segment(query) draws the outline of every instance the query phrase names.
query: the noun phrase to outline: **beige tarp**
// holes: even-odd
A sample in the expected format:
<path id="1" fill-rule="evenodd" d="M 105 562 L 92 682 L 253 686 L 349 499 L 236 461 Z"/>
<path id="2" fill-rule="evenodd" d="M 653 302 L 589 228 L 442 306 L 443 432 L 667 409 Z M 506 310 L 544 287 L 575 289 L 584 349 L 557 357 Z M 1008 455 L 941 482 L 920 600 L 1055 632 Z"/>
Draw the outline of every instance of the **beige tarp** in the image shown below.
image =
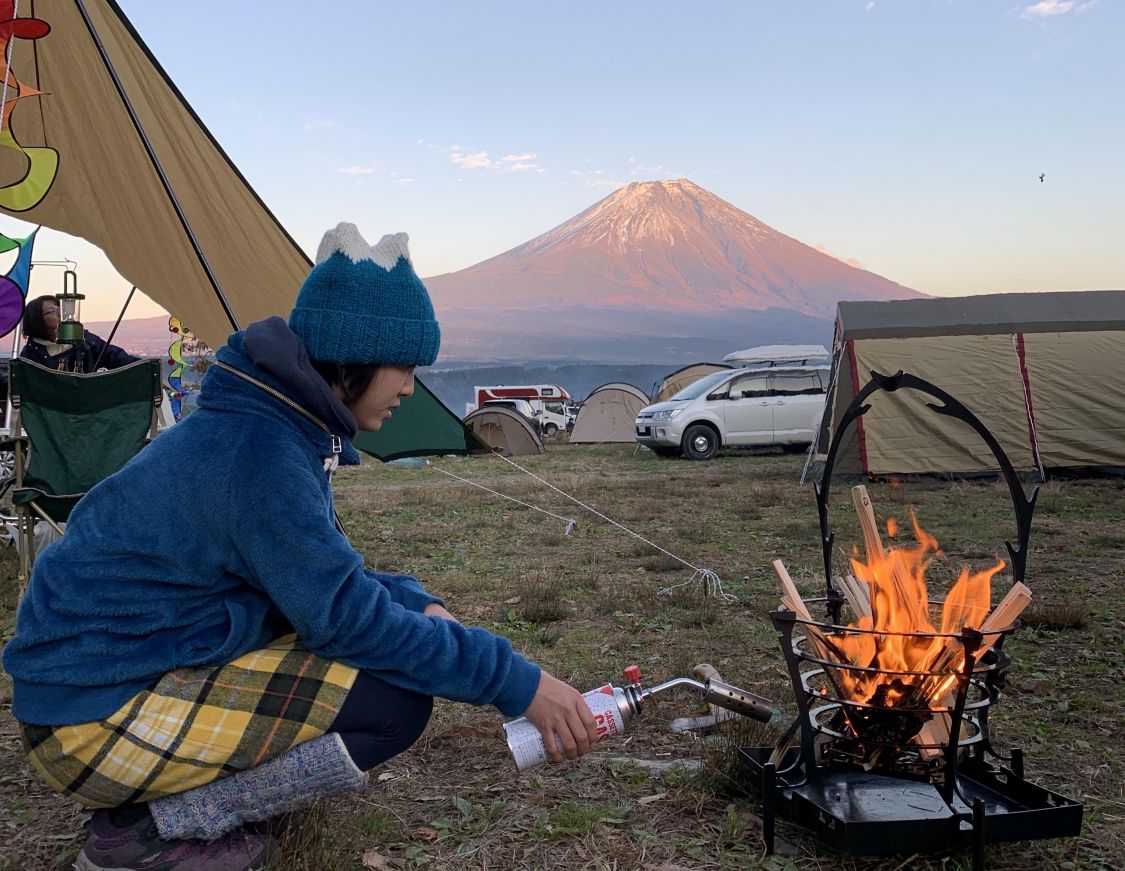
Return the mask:
<path id="1" fill-rule="evenodd" d="M 478 438 L 494 451 L 506 456 L 519 456 L 540 454 L 544 452 L 543 444 L 531 425 L 524 416 L 508 408 L 500 406 L 491 406 L 477 409 L 467 415 L 463 422 Z"/>
<path id="2" fill-rule="evenodd" d="M 591 392 L 581 407 L 569 440 L 574 443 L 635 442 L 635 420 L 640 410 L 649 404 L 648 397 L 637 387 L 623 383 L 610 383 L 597 388 Z"/>
<path id="3" fill-rule="evenodd" d="M 311 263 L 263 206 L 163 75 L 113 6 L 103 0 L 84 0 L 83 5 L 136 116 L 133 120 L 74 0 L 37 0 L 20 6 L 21 19 L 33 15 L 50 26 L 50 32 L 38 38 L 14 38 L 5 113 L 12 112 L 0 149 L 0 209 L 9 215 L 83 237 L 101 248 L 120 274 L 185 323 L 210 346 L 219 347 L 233 328 L 218 299 L 216 285 L 221 288 L 240 326 L 273 314 L 286 314 Z M 137 128 L 139 123 L 166 178 L 161 178 Z"/>
<path id="4" fill-rule="evenodd" d="M 1125 332 L 1121 331 L 1028 334 L 1024 336 L 1026 360 L 1041 457 L 1046 467 L 1125 466 Z"/>
<path id="5" fill-rule="evenodd" d="M 651 401 L 655 404 L 668 399 L 691 384 L 703 377 L 714 372 L 728 370 L 732 367 L 724 364 L 704 363 L 696 363 L 682 368 L 666 376 L 657 386 Z"/>
<path id="6" fill-rule="evenodd" d="M 0 129 L 0 212 L 84 238 L 101 248 L 120 274 L 169 311 L 212 347 L 220 347 L 234 328 L 268 316 L 287 314 L 311 263 L 252 190 L 164 74 L 113 0 L 37 0 L 20 4 L 18 18 L 9 24 L 10 68 L 0 56 L 0 70 L 7 69 Z M 428 454 L 473 452 L 479 447 L 456 418 L 419 380 L 414 395 L 403 402 L 393 421 L 377 433 L 361 432 L 354 442 L 357 448 L 381 459 Z"/>

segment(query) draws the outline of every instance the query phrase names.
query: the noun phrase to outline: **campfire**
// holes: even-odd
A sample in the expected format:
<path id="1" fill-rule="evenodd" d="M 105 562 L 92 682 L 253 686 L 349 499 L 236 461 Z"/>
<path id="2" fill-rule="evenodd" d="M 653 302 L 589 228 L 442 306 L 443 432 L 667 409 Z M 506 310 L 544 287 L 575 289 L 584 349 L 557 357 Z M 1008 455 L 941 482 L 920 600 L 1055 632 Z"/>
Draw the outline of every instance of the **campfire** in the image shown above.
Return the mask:
<path id="1" fill-rule="evenodd" d="M 770 613 L 793 686 L 798 715 L 776 746 L 739 748 L 745 771 L 762 798 L 763 837 L 771 853 L 778 813 L 810 829 L 835 848 L 854 855 L 931 852 L 961 846 L 972 849 L 973 869 L 983 869 L 986 843 L 1078 835 L 1083 805 L 1024 779 L 1023 751 L 1015 747 L 1006 755 L 994 746 L 987 715 L 1000 698 L 1011 659 L 1003 647 L 1032 598 L 1024 579 L 1037 487 L 1029 495 L 998 441 L 968 408 L 938 387 L 906 372 L 887 376 L 872 371 L 871 380 L 856 393 L 830 438 L 816 492 L 824 573 L 824 596 L 803 599 L 781 560 L 772 563 L 782 587 L 781 606 Z M 939 542 L 910 514 L 914 543 L 897 544 L 898 526 L 888 522 L 886 545 L 865 487 L 855 487 L 851 495 L 862 528 L 863 550 L 853 547 L 848 572 L 833 571 L 834 537 L 827 518 L 833 466 L 844 432 L 869 410 L 868 398 L 877 392 L 904 390 L 923 393 L 932 412 L 962 421 L 986 443 L 1008 488 L 1016 518 L 1016 538 L 1006 543 L 1008 558 L 979 571 L 963 570 L 941 601 L 925 576 L 942 552 Z M 993 609 L 993 585 L 1010 571 L 1011 587 Z"/>
<path id="2" fill-rule="evenodd" d="M 912 510 L 910 514 L 916 545 L 884 546 L 866 488 L 858 485 L 852 492 L 864 538 L 865 560 L 854 547 L 850 563 L 853 573 L 837 579 L 852 618 L 845 625 L 815 621 L 780 559 L 772 563 L 783 588 L 782 606 L 795 614 L 805 635 L 795 641 L 796 655 L 822 667 L 816 674 L 806 675 L 821 697 L 836 703 L 818 714 L 818 723 L 825 724 L 825 733 L 848 746 L 831 748 L 871 769 L 883 762 L 902 766 L 936 759 L 949 740 L 958 687 L 972 682 L 976 666 L 1013 628 L 1017 617 L 1032 599 L 1029 588 L 1017 582 L 997 608 L 990 612 L 992 579 L 1007 566 L 1003 560 L 978 573 L 965 567 L 939 607 L 932 601 L 925 574 L 933 559 L 943 555 L 937 539 L 922 528 Z M 888 537 L 895 538 L 898 526 L 892 519 L 887 525 Z M 977 722 L 969 723 L 976 735 Z M 914 752 L 903 757 L 912 744 Z"/>

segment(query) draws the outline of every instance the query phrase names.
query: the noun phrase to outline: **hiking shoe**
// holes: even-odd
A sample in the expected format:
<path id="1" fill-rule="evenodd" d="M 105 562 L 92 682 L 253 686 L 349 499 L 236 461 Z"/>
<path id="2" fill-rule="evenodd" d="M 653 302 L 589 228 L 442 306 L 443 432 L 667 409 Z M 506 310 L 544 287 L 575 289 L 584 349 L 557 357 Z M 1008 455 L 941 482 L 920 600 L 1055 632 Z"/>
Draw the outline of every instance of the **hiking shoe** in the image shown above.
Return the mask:
<path id="1" fill-rule="evenodd" d="M 213 842 L 190 840 L 169 841 L 160 839 L 154 822 L 147 812 L 131 822 L 113 821 L 108 810 L 100 809 L 93 813 L 86 842 L 73 867 L 77 871 L 259 871 L 273 867 L 280 852 L 276 842 L 271 836 L 236 830 Z"/>

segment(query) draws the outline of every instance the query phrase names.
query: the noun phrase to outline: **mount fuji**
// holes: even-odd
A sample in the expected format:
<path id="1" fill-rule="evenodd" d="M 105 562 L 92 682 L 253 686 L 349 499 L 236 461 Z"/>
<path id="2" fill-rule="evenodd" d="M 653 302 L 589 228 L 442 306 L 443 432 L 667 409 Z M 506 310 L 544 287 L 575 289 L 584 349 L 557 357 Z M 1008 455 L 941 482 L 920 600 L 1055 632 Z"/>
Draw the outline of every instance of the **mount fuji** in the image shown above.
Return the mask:
<path id="1" fill-rule="evenodd" d="M 830 345 L 836 301 L 843 300 L 881 300 L 920 297 L 925 295 L 868 271 L 854 267 L 782 233 L 686 179 L 629 184 L 559 226 L 515 248 L 460 271 L 426 279 L 443 330 L 443 356 L 470 359 L 562 358 L 620 362 L 712 360 L 746 345 L 814 341 Z"/>

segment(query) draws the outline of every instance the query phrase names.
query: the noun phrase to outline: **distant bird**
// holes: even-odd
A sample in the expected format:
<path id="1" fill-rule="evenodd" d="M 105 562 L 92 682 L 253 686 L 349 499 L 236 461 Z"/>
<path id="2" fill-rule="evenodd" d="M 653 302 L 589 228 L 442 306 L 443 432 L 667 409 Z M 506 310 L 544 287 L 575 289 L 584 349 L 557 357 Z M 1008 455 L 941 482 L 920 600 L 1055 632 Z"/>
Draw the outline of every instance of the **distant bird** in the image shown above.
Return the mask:
<path id="1" fill-rule="evenodd" d="M 1045 173 L 1041 173 L 1039 177 L 1039 182 L 1043 183 L 1045 179 Z"/>

